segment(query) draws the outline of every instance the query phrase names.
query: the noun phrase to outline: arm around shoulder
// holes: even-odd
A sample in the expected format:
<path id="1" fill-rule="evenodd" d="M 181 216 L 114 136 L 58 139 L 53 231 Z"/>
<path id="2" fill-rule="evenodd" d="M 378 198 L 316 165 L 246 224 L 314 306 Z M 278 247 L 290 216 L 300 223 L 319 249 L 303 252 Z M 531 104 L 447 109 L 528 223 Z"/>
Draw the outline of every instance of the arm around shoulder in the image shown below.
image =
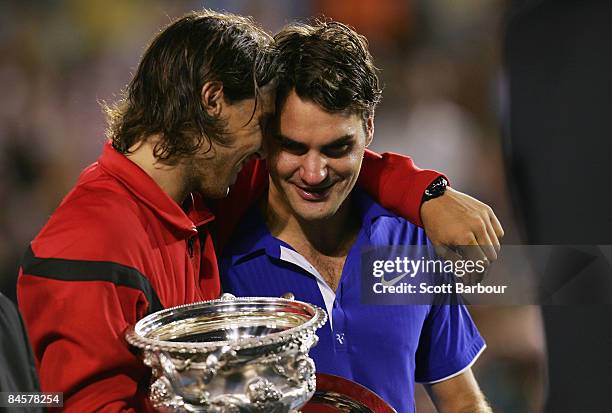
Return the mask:
<path id="1" fill-rule="evenodd" d="M 420 214 L 421 201 L 424 191 L 434 180 L 442 175 L 436 171 L 418 168 L 410 157 L 395 153 L 388 152 L 380 154 L 366 149 L 362 170 L 359 177 L 359 184 L 376 200 L 384 207 L 404 217 L 414 224 L 422 226 Z"/>

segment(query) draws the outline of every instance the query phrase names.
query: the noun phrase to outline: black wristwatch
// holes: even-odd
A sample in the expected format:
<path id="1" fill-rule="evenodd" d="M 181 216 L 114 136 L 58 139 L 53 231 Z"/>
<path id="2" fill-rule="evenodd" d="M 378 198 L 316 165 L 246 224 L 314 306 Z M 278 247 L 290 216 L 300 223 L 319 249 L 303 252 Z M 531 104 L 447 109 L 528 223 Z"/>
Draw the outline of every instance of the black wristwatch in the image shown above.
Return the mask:
<path id="1" fill-rule="evenodd" d="M 433 181 L 426 189 L 424 192 L 421 203 L 423 203 L 427 201 L 438 197 L 444 194 L 448 186 L 448 182 L 442 175 Z"/>

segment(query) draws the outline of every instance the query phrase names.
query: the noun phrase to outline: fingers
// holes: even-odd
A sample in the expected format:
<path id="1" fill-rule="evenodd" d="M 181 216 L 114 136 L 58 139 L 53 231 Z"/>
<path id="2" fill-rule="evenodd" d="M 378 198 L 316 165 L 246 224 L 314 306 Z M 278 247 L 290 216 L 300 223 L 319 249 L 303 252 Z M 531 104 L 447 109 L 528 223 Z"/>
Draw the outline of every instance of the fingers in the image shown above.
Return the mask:
<path id="1" fill-rule="evenodd" d="M 480 261 L 484 261 L 486 266 L 488 266 L 490 261 L 487 255 L 487 252 L 482 244 L 473 232 L 465 246 L 461 246 L 462 252 L 462 256 L 467 259 L 473 262 Z"/>
<path id="2" fill-rule="evenodd" d="M 465 194 L 449 189 L 443 196 L 427 202 L 422 206 L 421 213 L 427 234 L 434 245 L 445 245 L 447 248 L 439 248 L 435 251 L 440 256 L 452 260 L 469 260 L 474 262 L 481 261 L 485 268 L 498 258 L 498 253 L 501 249 L 500 240 L 504 235 L 504 230 L 492 209 L 485 204 Z M 481 271 L 473 276 L 475 280 L 481 279 L 485 272 Z"/>
<path id="3" fill-rule="evenodd" d="M 439 245 L 434 245 L 434 249 L 437 256 L 446 259 L 454 261 L 460 260 L 463 258 L 461 254 L 452 249 L 447 246 L 442 244 L 437 244 Z"/>
<path id="4" fill-rule="evenodd" d="M 500 243 L 497 236 L 495 232 L 492 224 L 488 216 L 484 216 L 482 219 L 483 221 L 478 229 L 475 233 L 476 238 L 479 244 L 485 253 L 490 262 L 494 262 L 497 258 L 497 253 L 501 248 Z"/>
<path id="5" fill-rule="evenodd" d="M 491 208 L 489 208 L 488 213 L 489 218 L 495 233 L 498 239 L 499 239 L 503 238 L 505 233 L 502 226 L 500 222 Z"/>
<path id="6" fill-rule="evenodd" d="M 495 230 L 493 223 L 489 217 L 489 222 L 485 224 L 488 235 L 496 252 L 497 252 L 498 254 L 501 249 L 500 241 L 499 240 L 498 235 Z"/>
<path id="7" fill-rule="evenodd" d="M 463 279 L 464 283 L 470 285 L 474 285 L 481 282 L 483 280 L 486 270 L 492 261 L 487 254 L 491 255 L 491 252 L 495 252 L 493 248 L 490 244 L 487 244 L 488 241 L 479 240 L 474 234 L 473 236 L 473 240 L 470 245 L 465 246 L 465 257 L 473 263 L 482 262 L 485 269 L 485 271 L 479 271 L 477 266 L 475 264 L 473 271 L 467 272 Z"/>
<path id="8" fill-rule="evenodd" d="M 476 261 L 485 261 L 485 266 L 487 266 L 498 257 L 495 247 L 490 239 L 485 225 L 481 223 L 477 230 L 470 226 L 462 226 L 462 235 L 455 234 L 454 238 L 446 239 L 432 239 L 432 242 L 435 246 L 435 250 L 437 255 L 450 260 L 464 259 L 468 259 Z"/>
<path id="9" fill-rule="evenodd" d="M 487 222 L 481 222 L 479 226 L 474 230 L 474 236 L 480 248 L 486 257 L 488 261 L 492 262 L 497 259 L 497 253 L 496 249 L 495 244 L 500 244 L 495 236 L 495 242 L 490 238 L 489 233 L 489 229 L 490 223 L 487 218 Z"/>
<path id="10" fill-rule="evenodd" d="M 482 247 L 471 232 L 466 240 L 465 238 L 461 246 L 452 246 L 441 244 L 434 244 L 434 249 L 438 258 L 449 260 L 454 262 L 456 266 L 455 275 L 461 279 L 461 282 L 467 285 L 474 285 L 481 282 L 484 278 L 490 263 Z"/>
<path id="11" fill-rule="evenodd" d="M 455 272 L 455 276 L 461 278 L 462 282 L 467 285 L 474 285 L 482 280 L 484 276 L 484 272 L 479 272 L 474 265 L 474 269 L 467 269 L 464 263 L 467 261 L 477 262 L 479 260 L 486 262 L 485 267 L 489 264 L 484 254 L 474 239 L 473 243 L 470 247 L 464 246 L 460 249 L 456 249 L 442 244 L 434 245 L 434 249 L 438 258 L 446 260 L 453 261 L 457 265 L 461 265 L 461 270 L 464 273 Z"/>

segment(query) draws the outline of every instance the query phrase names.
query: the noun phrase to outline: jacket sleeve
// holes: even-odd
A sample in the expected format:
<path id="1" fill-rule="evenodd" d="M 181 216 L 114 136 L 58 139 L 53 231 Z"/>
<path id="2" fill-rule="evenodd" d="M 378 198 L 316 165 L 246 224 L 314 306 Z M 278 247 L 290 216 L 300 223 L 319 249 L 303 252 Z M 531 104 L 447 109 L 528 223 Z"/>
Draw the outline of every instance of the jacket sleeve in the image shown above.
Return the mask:
<path id="1" fill-rule="evenodd" d="M 366 149 L 363 164 L 358 183 L 362 187 L 376 200 L 384 206 L 415 224 L 422 226 L 420 215 L 420 208 L 422 196 L 428 185 L 442 174 L 435 171 L 417 168 L 410 157 L 390 152 L 381 154 Z M 257 159 L 246 165 L 240 173 L 228 196 L 218 204 L 216 210 L 217 222 L 215 227 L 217 244 L 219 252 L 248 208 L 264 193 L 268 183 L 268 173 L 265 161 Z"/>
<path id="2" fill-rule="evenodd" d="M 416 225 L 422 226 L 420 215 L 421 200 L 425 190 L 435 179 L 443 175 L 438 172 L 431 170 L 421 169 L 416 166 L 410 157 L 390 152 L 379 154 L 370 150 L 366 150 L 358 184 L 363 188 L 384 207 L 405 218 Z"/>
<path id="3" fill-rule="evenodd" d="M 25 273 L 22 267 L 18 282 L 18 301 L 32 343 L 42 391 L 64 392 L 64 412 L 142 412 L 153 411 L 146 396 L 150 372 L 131 351 L 124 337 L 126 329 L 146 313 L 148 306 L 146 297 L 140 290 L 106 281 L 71 281 L 53 278 L 53 275 L 41 276 Z"/>

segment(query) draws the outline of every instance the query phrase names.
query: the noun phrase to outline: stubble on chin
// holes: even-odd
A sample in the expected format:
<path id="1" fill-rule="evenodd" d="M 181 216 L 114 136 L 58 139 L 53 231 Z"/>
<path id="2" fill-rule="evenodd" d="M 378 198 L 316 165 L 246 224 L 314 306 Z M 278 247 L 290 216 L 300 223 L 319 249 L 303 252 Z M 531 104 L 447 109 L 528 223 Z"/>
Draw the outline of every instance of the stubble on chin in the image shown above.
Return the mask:
<path id="1" fill-rule="evenodd" d="M 211 199 L 222 199 L 228 196 L 230 190 L 229 186 L 222 186 L 220 185 L 223 180 L 219 175 L 219 172 L 209 171 L 204 168 L 202 163 L 198 163 L 195 159 L 190 166 L 187 174 L 186 175 L 186 184 L 190 192 L 199 192 L 204 198 Z"/>
<path id="2" fill-rule="evenodd" d="M 214 188 L 209 178 L 208 180 L 204 170 L 202 160 L 195 157 L 191 157 L 184 162 L 183 181 L 183 186 L 185 189 L 186 194 L 193 193 L 199 193 L 206 198 L 218 198 L 212 193 Z"/>

